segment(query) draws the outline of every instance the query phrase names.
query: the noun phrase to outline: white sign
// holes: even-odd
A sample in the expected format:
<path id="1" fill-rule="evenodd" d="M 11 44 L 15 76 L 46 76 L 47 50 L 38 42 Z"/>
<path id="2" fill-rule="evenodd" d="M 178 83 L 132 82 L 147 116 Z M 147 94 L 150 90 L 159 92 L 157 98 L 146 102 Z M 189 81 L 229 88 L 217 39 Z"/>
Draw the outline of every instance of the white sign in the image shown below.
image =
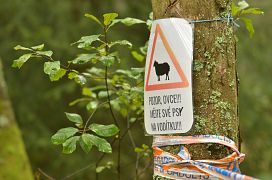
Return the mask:
<path id="1" fill-rule="evenodd" d="M 193 49 L 193 26 L 186 20 L 178 18 L 171 18 L 167 19 L 162 19 L 153 21 L 149 42 L 148 52 L 146 62 L 144 97 L 144 110 L 145 128 L 148 134 L 163 134 L 186 133 L 191 129 L 193 122 L 192 84 L 192 77 L 191 73 L 192 71 Z"/>

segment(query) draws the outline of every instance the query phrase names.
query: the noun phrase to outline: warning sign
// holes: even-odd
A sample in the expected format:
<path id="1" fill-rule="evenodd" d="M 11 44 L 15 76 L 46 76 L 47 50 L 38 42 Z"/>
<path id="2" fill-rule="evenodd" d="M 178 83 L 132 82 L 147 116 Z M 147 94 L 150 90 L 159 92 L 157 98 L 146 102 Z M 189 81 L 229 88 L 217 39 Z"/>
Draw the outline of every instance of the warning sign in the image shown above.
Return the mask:
<path id="1" fill-rule="evenodd" d="M 169 19 L 163 19 L 154 21 L 152 27 L 150 37 L 147 57 L 146 62 L 144 98 L 145 122 L 145 127 L 148 134 L 162 134 L 185 133 L 191 129 L 193 122 L 192 88 L 192 80 L 191 76 L 193 53 L 193 27 L 189 22 L 183 19 L 175 18 L 171 18 Z"/>

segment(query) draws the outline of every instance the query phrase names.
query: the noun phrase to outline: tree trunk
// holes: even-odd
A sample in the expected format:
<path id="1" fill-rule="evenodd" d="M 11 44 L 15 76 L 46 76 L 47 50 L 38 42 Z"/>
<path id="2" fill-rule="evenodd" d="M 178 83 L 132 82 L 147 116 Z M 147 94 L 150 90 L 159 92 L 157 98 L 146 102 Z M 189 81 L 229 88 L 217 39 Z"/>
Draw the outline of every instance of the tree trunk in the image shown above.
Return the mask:
<path id="1" fill-rule="evenodd" d="M 1 61 L 0 62 L 0 140 L 1 144 L 0 153 L 0 179 L 13 180 L 17 179 L 24 180 L 32 180 L 33 178 L 31 169 L 25 150 L 22 138 L 19 130 L 17 126 L 11 104 L 8 97 L 7 88 L 4 79 L 3 71 Z"/>
<path id="2" fill-rule="evenodd" d="M 217 22 L 207 22 L 195 23 L 194 36 L 194 57 L 193 80 L 194 123 L 194 127 L 185 135 L 192 135 L 209 134 L 222 135 L 228 137 L 233 140 L 239 145 L 239 129 L 237 96 L 238 92 L 237 88 L 236 63 L 236 45 L 232 26 L 226 22 L 219 21 Z M 226 17 L 231 10 L 231 0 L 163 0 L 151 0 L 154 14 L 154 19 L 173 17 L 179 17 L 194 20 L 213 19 L 221 17 Z M 187 146 L 191 154 L 193 159 L 217 159 L 226 156 L 229 152 L 228 148 L 218 145 L 205 145 L 191 145 Z M 168 151 L 173 153 L 178 151 L 178 147 L 165 147 Z"/>

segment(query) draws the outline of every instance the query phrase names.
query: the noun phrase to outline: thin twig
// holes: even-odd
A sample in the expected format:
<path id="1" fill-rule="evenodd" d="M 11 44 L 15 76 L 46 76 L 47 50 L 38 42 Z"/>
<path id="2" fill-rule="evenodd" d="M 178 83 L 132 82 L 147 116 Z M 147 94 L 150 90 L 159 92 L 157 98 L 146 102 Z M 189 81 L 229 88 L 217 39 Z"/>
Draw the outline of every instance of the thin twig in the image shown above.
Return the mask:
<path id="1" fill-rule="evenodd" d="M 128 111 L 127 119 L 127 123 L 128 135 L 132 145 L 135 150 L 136 146 L 136 145 L 133 137 L 130 130 L 130 124 L 129 119 L 130 115 L 129 117 L 129 113 Z"/>
<path id="2" fill-rule="evenodd" d="M 107 153 L 103 153 L 98 160 L 95 165 L 96 168 L 98 167 L 100 163 L 103 159 L 106 154 Z M 111 143 L 110 143 L 112 147 L 114 143 L 115 143 L 116 139 L 115 137 Z M 96 170 L 95 168 L 96 176 L 96 180 L 98 180 L 99 175 L 100 174 L 96 172 Z"/>
<path id="3" fill-rule="evenodd" d="M 33 50 L 34 54 L 37 56 L 43 57 L 51 61 L 52 62 L 56 61 L 50 56 L 45 55 L 37 53 Z M 69 72 L 72 71 L 69 69 L 69 65 L 67 66 L 66 66 L 62 64 L 60 64 L 61 67 L 65 69 Z"/>
<path id="4" fill-rule="evenodd" d="M 101 103 L 98 105 L 97 106 L 91 114 L 87 120 L 83 130 L 83 133 L 85 133 L 87 126 L 89 122 L 99 107 L 109 102 L 107 101 L 102 103 Z"/>
<path id="5" fill-rule="evenodd" d="M 117 163 L 118 163 L 117 167 L 118 177 L 119 180 L 121 179 L 121 140 L 122 139 L 118 138 L 118 156 Z M 120 130 L 118 136 L 119 138 L 120 135 Z"/>
<path id="6" fill-rule="evenodd" d="M 117 165 L 118 179 L 121 179 L 121 174 L 120 163 L 120 159 L 121 143 L 120 136 L 121 130 L 120 132 L 120 127 L 115 116 L 111 105 L 111 101 L 109 92 L 108 81 L 108 68 L 106 65 L 105 70 L 105 80 L 107 95 L 109 107 L 112 117 L 114 121 L 114 122 L 119 129 L 118 137 L 119 141 L 118 148 L 118 156 Z M 109 52 L 109 48 L 107 38 L 107 26 L 105 26 L 104 29 L 104 38 L 105 38 L 104 40 L 106 44 L 105 48 L 106 52 L 106 54 L 107 56 Z"/>
<path id="7" fill-rule="evenodd" d="M 105 70 L 105 79 L 106 89 L 108 102 L 111 115 L 112 115 L 114 122 L 115 123 L 118 128 L 119 126 L 119 125 L 115 116 L 111 105 L 111 101 L 109 92 L 108 81 L 107 75 L 108 69 L 107 65 L 106 67 Z"/>
<path id="8" fill-rule="evenodd" d="M 38 57 L 40 57 L 50 60 L 51 62 L 55 62 L 55 61 L 51 56 L 47 56 L 42 54 L 38 54 L 35 50 L 32 49 L 32 51 L 34 54 L 35 55 Z M 62 64 L 60 64 L 60 68 L 61 67 L 67 71 L 68 72 L 74 72 L 74 71 L 70 69 L 70 63 L 66 66 Z M 83 74 L 85 73 L 75 72 L 79 75 L 81 75 L 86 77 L 87 76 Z M 100 78 L 103 79 L 105 78 Z"/>
<path id="9" fill-rule="evenodd" d="M 86 166 L 68 175 L 61 179 L 59 180 L 65 180 L 71 178 L 71 177 L 76 175 L 80 173 L 85 170 L 86 170 L 93 165 L 94 165 L 94 163 L 90 163 L 92 164 L 89 164 Z"/>
<path id="10" fill-rule="evenodd" d="M 42 175 L 50 180 L 54 180 L 56 179 L 52 177 L 39 168 L 36 170 Z"/>
<path id="11" fill-rule="evenodd" d="M 137 154 L 135 166 L 135 179 L 138 180 L 138 171 L 139 165 L 140 155 L 138 152 Z"/>
<path id="12" fill-rule="evenodd" d="M 130 114 L 128 111 L 127 120 L 127 126 L 128 132 L 127 130 L 129 137 L 129 138 L 132 144 L 134 150 L 136 147 L 136 145 L 133 137 L 130 130 L 130 124 L 129 120 L 130 116 Z M 135 179 L 137 180 L 138 178 L 137 174 L 138 174 L 139 158 L 140 157 L 138 152 L 137 154 L 135 166 Z"/>
<path id="13" fill-rule="evenodd" d="M 72 173 L 68 175 L 67 175 L 61 179 L 59 180 L 65 180 L 70 178 L 82 172 L 83 171 L 87 170 L 89 168 L 93 165 L 95 165 L 97 167 L 102 160 L 106 154 L 107 153 L 103 153 L 100 157 L 96 163 L 91 163 L 86 166 L 82 167 L 84 168 L 79 169 Z M 111 143 L 110 143 L 111 145 L 112 147 L 115 142 L 116 138 L 115 137 Z"/>
<path id="14" fill-rule="evenodd" d="M 93 165 L 94 165 L 94 163 L 91 163 L 86 166 L 68 175 L 67 175 L 61 179 L 59 180 L 64 180 L 72 177 L 73 176 L 74 176 L 80 173 L 85 170 L 86 170 Z M 103 153 L 100 157 L 95 164 L 95 166 L 98 167 L 98 166 L 103 159 L 106 154 L 107 153 Z M 128 129 L 126 129 L 120 138 L 121 141 L 127 134 L 128 132 Z M 115 142 L 117 139 L 118 138 L 114 138 L 110 144 L 112 145 L 110 146 L 113 146 Z M 132 128 L 136 121 L 130 125 L 133 125 L 131 126 L 129 127 Z"/>
<path id="15" fill-rule="evenodd" d="M 149 161 L 142 171 L 136 176 L 140 177 L 144 172 L 146 172 L 147 169 L 151 167 L 150 166 L 154 163 L 152 163 L 152 158 L 150 158 Z"/>
<path id="16" fill-rule="evenodd" d="M 136 84 L 135 86 L 137 87 L 138 86 L 145 81 L 143 80 L 137 83 Z"/>
<path id="17" fill-rule="evenodd" d="M 128 130 L 128 127 L 120 137 L 121 140 L 127 135 L 128 131 L 130 129 L 135 125 L 137 120 L 133 122 L 130 126 L 130 127 Z M 141 119 L 143 118 L 139 118 L 138 120 Z"/>

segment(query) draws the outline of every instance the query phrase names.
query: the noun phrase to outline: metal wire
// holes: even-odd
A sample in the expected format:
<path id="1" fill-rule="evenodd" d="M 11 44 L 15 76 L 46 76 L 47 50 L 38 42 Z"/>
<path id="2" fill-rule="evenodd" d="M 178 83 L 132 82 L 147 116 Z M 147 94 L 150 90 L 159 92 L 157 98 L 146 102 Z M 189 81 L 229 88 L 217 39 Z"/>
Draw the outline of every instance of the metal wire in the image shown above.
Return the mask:
<path id="1" fill-rule="evenodd" d="M 223 18 L 211 19 L 197 20 L 192 20 L 188 23 L 196 23 L 209 22 L 222 21 L 226 21 L 229 25 L 232 21 L 233 23 L 233 18 L 230 13 L 229 13 L 227 17 Z"/>

